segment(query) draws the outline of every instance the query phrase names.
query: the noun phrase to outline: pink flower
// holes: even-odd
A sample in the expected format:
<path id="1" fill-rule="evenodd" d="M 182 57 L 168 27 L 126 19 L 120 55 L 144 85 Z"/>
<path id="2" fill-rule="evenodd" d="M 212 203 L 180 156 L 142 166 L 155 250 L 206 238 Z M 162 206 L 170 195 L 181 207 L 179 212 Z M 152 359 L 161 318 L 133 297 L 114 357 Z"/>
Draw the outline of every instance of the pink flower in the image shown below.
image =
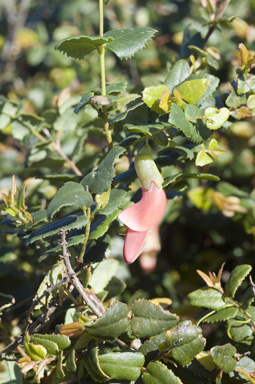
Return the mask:
<path id="1" fill-rule="evenodd" d="M 120 213 L 119 218 L 128 228 L 128 231 L 125 239 L 124 248 L 124 260 L 128 263 L 134 262 L 143 250 L 147 234 L 161 219 L 165 210 L 167 201 L 165 192 L 162 187 L 158 188 L 153 180 L 149 190 L 142 188 L 142 197 L 140 201 L 134 205 L 130 206 Z"/>

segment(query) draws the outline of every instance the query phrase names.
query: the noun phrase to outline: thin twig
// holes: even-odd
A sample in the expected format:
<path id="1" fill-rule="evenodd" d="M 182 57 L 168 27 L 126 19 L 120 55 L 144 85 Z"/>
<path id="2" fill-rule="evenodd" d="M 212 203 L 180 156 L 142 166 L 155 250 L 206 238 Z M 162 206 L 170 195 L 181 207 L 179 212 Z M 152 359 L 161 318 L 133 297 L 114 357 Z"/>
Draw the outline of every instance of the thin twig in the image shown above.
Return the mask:
<path id="1" fill-rule="evenodd" d="M 94 314 L 100 317 L 104 314 L 105 311 L 103 305 L 95 295 L 92 295 L 85 291 L 82 284 L 81 283 L 72 267 L 70 261 L 70 255 L 67 251 L 66 244 L 66 236 L 67 232 L 64 228 L 60 232 L 61 237 L 61 241 L 60 245 L 62 249 L 62 253 L 61 257 L 63 260 L 66 267 L 67 274 L 75 288 L 79 293 L 83 300 L 88 306 Z"/>
<path id="2" fill-rule="evenodd" d="M 209 39 L 211 35 L 214 31 L 216 28 L 217 24 L 217 20 L 219 20 L 223 15 L 227 7 L 231 0 L 225 0 L 220 9 L 219 12 L 215 15 L 214 22 L 210 27 L 204 39 L 204 45 L 206 45 L 206 44 Z"/>

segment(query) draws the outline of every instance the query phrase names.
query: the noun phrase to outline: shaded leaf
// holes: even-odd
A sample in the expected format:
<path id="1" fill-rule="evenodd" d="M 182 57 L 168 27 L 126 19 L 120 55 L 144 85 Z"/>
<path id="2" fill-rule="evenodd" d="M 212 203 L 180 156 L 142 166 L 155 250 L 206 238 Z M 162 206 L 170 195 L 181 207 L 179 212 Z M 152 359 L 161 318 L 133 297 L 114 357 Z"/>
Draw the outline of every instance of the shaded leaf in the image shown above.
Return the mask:
<path id="1" fill-rule="evenodd" d="M 164 330 L 171 328 L 177 324 L 179 319 L 176 315 L 169 312 L 165 310 L 160 306 L 154 304 L 147 300 L 142 299 L 135 302 L 132 308 L 133 317 L 131 320 L 131 328 L 133 335 L 139 338 L 142 337 L 148 337 L 156 335 L 160 333 Z"/>
<path id="2" fill-rule="evenodd" d="M 110 41 L 110 39 L 114 40 L 106 44 L 107 49 L 111 50 L 113 52 L 121 59 L 127 59 L 131 57 L 138 51 L 145 47 L 148 41 L 153 37 L 156 32 L 154 29 L 147 27 L 143 28 L 114 30 L 106 32 L 103 36 Z"/>
<path id="3" fill-rule="evenodd" d="M 119 81 L 121 82 L 114 83 L 110 83 L 106 85 L 106 93 L 109 94 L 123 92 L 126 90 L 128 83 L 123 81 Z"/>
<path id="4" fill-rule="evenodd" d="M 170 369 L 168 369 L 166 365 L 159 361 L 151 361 L 146 367 L 146 369 L 143 374 L 142 376 L 144 384 L 182 384 L 182 381 L 176 376 L 174 374 Z"/>
<path id="5" fill-rule="evenodd" d="M 118 216 L 121 211 L 120 209 L 117 209 L 107 216 L 101 216 L 94 220 L 91 226 L 91 230 L 89 238 L 91 240 L 95 240 L 103 236 L 107 231 L 110 225 Z"/>
<path id="6" fill-rule="evenodd" d="M 169 119 L 168 121 L 172 124 L 178 129 L 185 134 L 186 138 L 187 137 L 196 143 L 198 143 L 202 142 L 210 136 L 210 131 L 203 125 L 199 126 L 198 124 L 194 125 L 190 122 L 188 120 L 183 111 L 177 104 L 173 104 L 169 115 Z"/>
<path id="7" fill-rule="evenodd" d="M 95 341 L 91 341 L 88 350 L 85 352 L 84 357 L 84 364 L 88 373 L 92 378 L 92 379 L 96 381 L 103 382 L 107 381 L 111 378 L 110 377 L 104 373 L 100 366 L 99 361 L 99 349 L 96 344 Z"/>
<path id="8" fill-rule="evenodd" d="M 74 228 L 78 229 L 83 227 L 87 224 L 88 220 L 84 215 L 80 215 L 76 214 L 78 215 L 69 215 L 62 218 L 52 223 L 46 225 L 42 227 L 36 231 L 26 239 L 26 243 L 29 244 L 34 243 L 34 242 L 56 234 L 63 228 L 67 230 L 73 229 Z"/>
<path id="9" fill-rule="evenodd" d="M 96 49 L 101 45 L 108 43 L 114 40 L 112 36 L 104 37 L 100 37 L 96 36 L 92 37 L 86 36 L 80 35 L 82 36 L 69 37 L 64 39 L 58 43 L 55 47 L 56 50 L 61 52 L 65 54 L 70 57 L 81 60 L 87 55 Z"/>
<path id="10" fill-rule="evenodd" d="M 176 361 L 183 366 L 188 365 L 197 354 L 202 351 L 205 345 L 206 341 L 202 336 L 202 331 L 200 327 L 194 325 L 189 321 L 184 321 L 174 328 L 166 332 L 166 346 L 169 347 L 174 345 L 174 343 L 178 343 L 170 352 Z"/>
<path id="11" fill-rule="evenodd" d="M 190 68 L 188 62 L 185 60 L 178 60 L 170 70 L 170 71 L 164 82 L 164 83 L 168 88 L 170 92 L 171 94 L 175 86 L 184 81 L 190 74 Z"/>
<path id="12" fill-rule="evenodd" d="M 71 181 L 64 184 L 57 192 L 51 201 L 47 209 L 48 218 L 52 219 L 55 214 L 63 207 L 71 206 L 75 208 L 85 208 L 89 207 L 93 202 L 92 196 L 89 192 L 85 191 L 83 185 Z"/>
<path id="13" fill-rule="evenodd" d="M 218 311 L 209 316 L 208 316 L 202 321 L 204 322 L 211 323 L 221 321 L 225 321 L 230 319 L 235 318 L 238 312 L 238 308 L 234 307 L 228 307 L 230 308 L 225 308 Z"/>
<path id="14" fill-rule="evenodd" d="M 214 361 L 219 367 L 221 369 L 226 373 L 230 373 L 231 372 L 235 369 L 236 365 L 236 361 L 234 357 L 237 351 L 235 347 L 229 343 L 222 346 L 216 346 L 210 349 Z"/>
<path id="15" fill-rule="evenodd" d="M 252 268 L 250 265 L 241 265 L 234 268 L 234 269 L 231 273 L 228 280 L 225 285 L 225 292 L 227 296 L 233 298 L 238 288 L 242 283 L 246 276 L 251 272 Z"/>
<path id="16" fill-rule="evenodd" d="M 115 339 L 120 335 L 128 331 L 129 327 L 129 322 L 127 317 L 128 313 L 128 308 L 126 304 L 120 302 L 116 302 L 113 306 L 109 307 L 103 316 L 95 321 L 95 322 L 86 326 L 86 332 L 94 336 L 107 339 L 107 340 L 111 340 Z"/>
<path id="17" fill-rule="evenodd" d="M 77 368 L 76 362 L 75 359 L 75 349 L 72 349 L 69 354 L 65 362 L 66 363 L 65 366 L 67 371 L 72 372 L 76 372 Z"/>
<path id="18" fill-rule="evenodd" d="M 127 191 L 120 189 L 113 189 L 112 191 L 111 189 L 109 200 L 107 204 L 104 208 L 100 210 L 100 214 L 106 215 L 106 216 L 113 213 L 116 209 L 122 206 L 122 204 L 126 202 L 127 192 Z"/>
<path id="19" fill-rule="evenodd" d="M 118 146 L 114 146 L 108 153 L 101 163 L 96 171 L 84 177 L 81 183 L 84 187 L 88 186 L 92 193 L 101 194 L 110 189 L 111 183 L 114 171 L 114 163 L 116 159 L 127 150 L 125 148 Z"/>
<path id="20" fill-rule="evenodd" d="M 99 363 L 102 370 L 109 376 L 113 379 L 124 380 L 129 380 L 133 381 L 137 380 L 141 373 L 141 369 L 144 363 L 144 354 L 137 352 L 115 352 L 106 354 L 99 356 Z"/>
<path id="21" fill-rule="evenodd" d="M 166 333 L 165 331 L 147 340 L 140 346 L 139 351 L 143 353 L 145 356 L 151 352 L 154 351 L 159 350 L 159 345 L 163 343 L 166 339 Z"/>
<path id="22" fill-rule="evenodd" d="M 77 113 L 85 106 L 89 103 L 90 99 L 94 94 L 94 92 L 90 91 L 88 92 L 82 96 L 82 97 L 78 105 L 75 107 L 74 112 Z"/>

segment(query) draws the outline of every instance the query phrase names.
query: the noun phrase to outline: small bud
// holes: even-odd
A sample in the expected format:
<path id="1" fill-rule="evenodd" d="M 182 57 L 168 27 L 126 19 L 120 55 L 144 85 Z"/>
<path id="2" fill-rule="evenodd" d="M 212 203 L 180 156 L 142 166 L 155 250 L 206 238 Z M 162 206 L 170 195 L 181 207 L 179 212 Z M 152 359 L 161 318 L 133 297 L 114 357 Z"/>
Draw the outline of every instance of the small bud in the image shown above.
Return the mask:
<path id="1" fill-rule="evenodd" d="M 143 188 L 150 191 L 151 187 L 153 181 L 154 183 L 157 188 L 161 188 L 164 180 L 159 171 L 153 159 L 150 154 L 140 154 L 136 157 L 135 162 L 135 166 L 136 172 L 141 183 Z"/>

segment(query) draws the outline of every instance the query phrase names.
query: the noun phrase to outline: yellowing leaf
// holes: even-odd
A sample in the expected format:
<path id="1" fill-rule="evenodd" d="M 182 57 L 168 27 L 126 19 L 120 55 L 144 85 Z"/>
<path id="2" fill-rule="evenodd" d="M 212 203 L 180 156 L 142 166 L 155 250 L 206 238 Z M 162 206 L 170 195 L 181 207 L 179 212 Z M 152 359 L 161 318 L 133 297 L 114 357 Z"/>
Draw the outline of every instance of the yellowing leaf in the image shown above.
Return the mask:
<path id="1" fill-rule="evenodd" d="M 147 106 L 157 113 L 161 115 L 166 113 L 167 112 L 160 107 L 160 106 L 162 95 L 167 92 L 169 95 L 169 91 L 167 87 L 168 86 L 162 85 L 158 86 L 154 86 L 145 88 L 143 92 L 143 100 Z"/>
<path id="2" fill-rule="evenodd" d="M 182 99 L 191 104 L 194 104 L 203 96 L 207 89 L 210 83 L 209 79 L 204 78 L 202 79 L 197 79 L 186 81 L 180 85 L 177 89 L 181 95 Z"/>
<path id="3" fill-rule="evenodd" d="M 224 108 L 219 109 L 211 107 L 209 107 L 205 109 L 206 125 L 209 129 L 214 130 L 218 129 L 228 120 L 230 113 L 228 109 L 224 107 Z"/>
<path id="4" fill-rule="evenodd" d="M 213 162 L 213 161 L 210 156 L 206 153 L 204 147 L 202 150 L 198 152 L 197 157 L 195 163 L 198 166 L 203 166 L 208 164 L 212 162 Z"/>
<path id="5" fill-rule="evenodd" d="M 208 149 L 212 151 L 218 148 L 218 142 L 217 140 L 213 138 L 212 140 L 211 138 L 209 145 L 208 144 Z"/>
<path id="6" fill-rule="evenodd" d="M 188 196 L 189 198 L 196 207 L 200 209 L 207 210 L 211 207 L 212 203 L 212 196 L 214 191 L 211 188 L 207 189 L 207 190 L 202 187 L 198 187 L 193 189 L 188 192 Z"/>
<path id="7" fill-rule="evenodd" d="M 170 111 L 171 100 L 171 96 L 169 92 L 170 91 L 164 91 L 162 94 L 159 105 L 160 108 L 167 113 Z"/>
<path id="8" fill-rule="evenodd" d="M 172 304 L 172 300 L 169 298 L 164 297 L 162 298 L 155 298 L 150 300 L 150 302 L 151 302 L 156 305 L 167 304 L 165 305 L 170 305 Z"/>

